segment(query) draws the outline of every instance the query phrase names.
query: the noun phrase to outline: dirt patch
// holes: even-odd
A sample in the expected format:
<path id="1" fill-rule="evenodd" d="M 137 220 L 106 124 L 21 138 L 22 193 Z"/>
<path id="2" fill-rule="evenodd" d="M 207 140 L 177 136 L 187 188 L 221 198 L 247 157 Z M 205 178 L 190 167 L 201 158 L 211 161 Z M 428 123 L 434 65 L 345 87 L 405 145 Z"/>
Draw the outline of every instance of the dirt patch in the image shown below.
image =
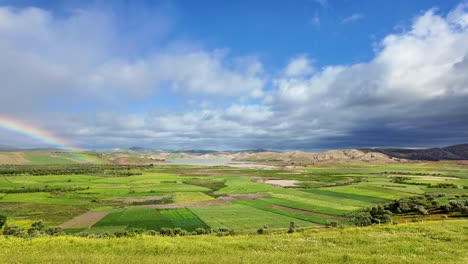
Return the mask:
<path id="1" fill-rule="evenodd" d="M 24 153 L 22 152 L 6 152 L 4 153 L 0 153 L 0 164 L 26 164 L 30 162 L 30 161 L 24 158 Z"/>
<path id="2" fill-rule="evenodd" d="M 116 198 L 110 199 L 110 201 L 124 203 L 130 204 L 135 203 L 144 203 L 159 202 L 165 199 L 169 199 L 171 197 L 169 196 L 145 196 L 147 197 L 138 198 L 134 197 Z"/>
<path id="3" fill-rule="evenodd" d="M 300 182 L 301 181 L 293 180 L 264 180 L 263 183 L 275 186 L 282 187 L 297 187 Z"/>
<path id="4" fill-rule="evenodd" d="M 316 216 L 333 220 L 340 221 L 350 221 L 351 219 L 351 218 L 335 216 L 327 215 L 313 212 L 297 209 L 273 204 L 269 207 L 274 208 L 284 210 L 297 213 Z"/>
<path id="5" fill-rule="evenodd" d="M 108 214 L 110 213 L 108 212 L 88 212 L 84 214 L 83 214 L 72 219 L 67 221 L 60 225 L 60 227 L 65 228 L 89 228 Z"/>

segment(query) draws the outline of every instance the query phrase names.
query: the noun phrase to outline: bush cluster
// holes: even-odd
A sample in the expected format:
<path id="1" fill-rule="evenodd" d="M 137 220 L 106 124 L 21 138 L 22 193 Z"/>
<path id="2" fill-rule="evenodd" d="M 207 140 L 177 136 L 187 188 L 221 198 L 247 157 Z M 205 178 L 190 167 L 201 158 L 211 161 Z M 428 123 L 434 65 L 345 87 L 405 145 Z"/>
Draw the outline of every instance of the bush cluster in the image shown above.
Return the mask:
<path id="1" fill-rule="evenodd" d="M 24 229 L 17 226 L 11 226 L 5 225 L 5 227 L 2 232 L 4 236 L 10 236 L 26 238 L 31 237 L 39 237 L 48 235 L 49 236 L 59 236 L 66 235 L 61 227 L 50 227 L 46 228 L 45 224 L 41 221 L 38 221 L 33 223 L 29 229 L 25 231 Z"/>

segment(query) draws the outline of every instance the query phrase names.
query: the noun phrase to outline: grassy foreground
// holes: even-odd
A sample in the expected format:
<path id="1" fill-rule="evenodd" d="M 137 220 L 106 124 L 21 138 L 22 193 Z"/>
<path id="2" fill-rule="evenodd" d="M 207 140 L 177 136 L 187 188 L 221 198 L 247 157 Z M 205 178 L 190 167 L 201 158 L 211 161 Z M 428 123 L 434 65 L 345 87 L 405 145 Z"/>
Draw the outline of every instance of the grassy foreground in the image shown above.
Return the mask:
<path id="1" fill-rule="evenodd" d="M 130 238 L 106 238 L 102 239 L 73 237 L 49 237 L 29 239 L 13 238 L 0 238 L 0 258 L 3 263 L 164 263 L 468 263 L 468 220 L 453 220 L 447 221 L 402 224 L 391 226 L 379 226 L 328 231 L 289 234 L 238 236 L 219 237 L 210 235 L 202 236 L 174 237 L 145 236 Z"/>

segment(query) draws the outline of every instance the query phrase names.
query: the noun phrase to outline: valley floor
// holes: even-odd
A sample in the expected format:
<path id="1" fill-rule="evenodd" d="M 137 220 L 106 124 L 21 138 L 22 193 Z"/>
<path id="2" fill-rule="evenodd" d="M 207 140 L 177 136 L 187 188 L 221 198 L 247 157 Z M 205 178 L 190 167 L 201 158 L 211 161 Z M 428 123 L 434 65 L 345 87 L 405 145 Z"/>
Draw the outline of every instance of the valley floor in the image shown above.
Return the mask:
<path id="1" fill-rule="evenodd" d="M 245 235 L 218 237 L 213 235 L 180 237 L 140 236 L 129 238 L 96 238 L 66 237 L 49 237 L 28 239 L 16 238 L 0 238 L 0 258 L 3 263 L 399 263 L 468 263 L 468 220 L 450 220 L 444 221 L 375 226 L 360 228 L 352 228 L 289 234 L 265 235 Z"/>

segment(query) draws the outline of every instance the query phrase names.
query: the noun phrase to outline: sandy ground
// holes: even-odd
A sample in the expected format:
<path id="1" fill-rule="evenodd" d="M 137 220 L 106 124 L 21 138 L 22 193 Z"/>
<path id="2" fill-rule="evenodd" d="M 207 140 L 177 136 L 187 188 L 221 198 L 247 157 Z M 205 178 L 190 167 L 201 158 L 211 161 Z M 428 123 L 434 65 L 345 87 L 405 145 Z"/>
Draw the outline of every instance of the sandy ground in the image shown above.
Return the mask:
<path id="1" fill-rule="evenodd" d="M 61 224 L 60 227 L 65 228 L 89 228 L 108 214 L 110 213 L 108 212 L 86 212 L 88 213 L 83 214 Z"/>
<path id="2" fill-rule="evenodd" d="M 343 221 L 349 221 L 350 219 L 350 218 L 335 216 L 328 215 L 316 213 L 298 209 L 286 207 L 278 205 L 271 205 L 272 208 L 274 208 L 289 211 L 307 215 L 311 215 L 334 220 Z"/>
<path id="3" fill-rule="evenodd" d="M 262 183 L 269 184 L 274 186 L 285 187 L 296 187 L 300 182 L 296 180 L 266 180 Z"/>

